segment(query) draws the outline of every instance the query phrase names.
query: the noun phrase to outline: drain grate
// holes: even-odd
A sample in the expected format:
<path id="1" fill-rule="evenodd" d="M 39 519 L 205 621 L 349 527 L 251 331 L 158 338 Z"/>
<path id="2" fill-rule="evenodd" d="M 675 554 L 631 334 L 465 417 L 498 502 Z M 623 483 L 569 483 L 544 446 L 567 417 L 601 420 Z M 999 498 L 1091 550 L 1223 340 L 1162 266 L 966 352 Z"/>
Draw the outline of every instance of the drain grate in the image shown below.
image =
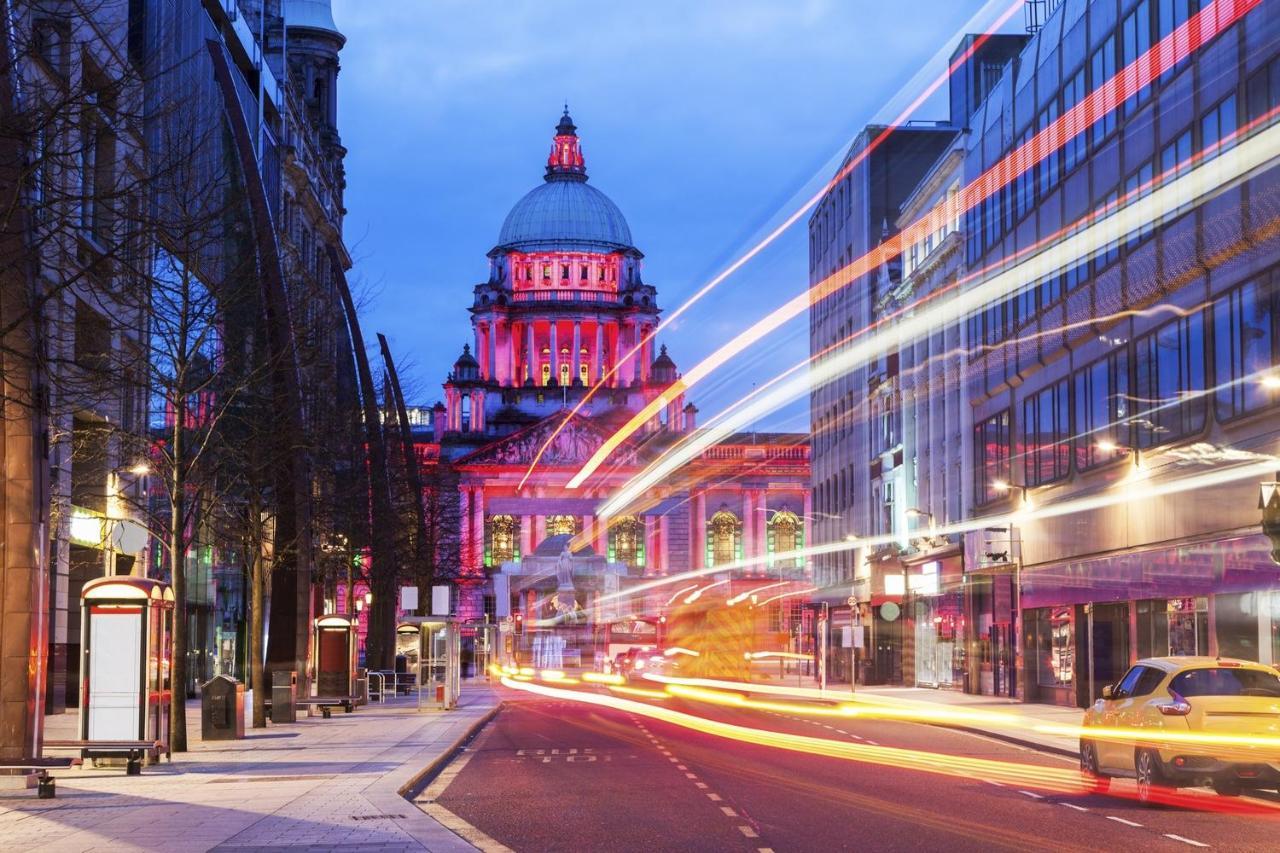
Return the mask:
<path id="1" fill-rule="evenodd" d="M 406 815 L 394 814 L 389 815 L 379 814 L 374 815 L 352 815 L 351 819 L 356 821 L 388 819 L 406 819 Z"/>

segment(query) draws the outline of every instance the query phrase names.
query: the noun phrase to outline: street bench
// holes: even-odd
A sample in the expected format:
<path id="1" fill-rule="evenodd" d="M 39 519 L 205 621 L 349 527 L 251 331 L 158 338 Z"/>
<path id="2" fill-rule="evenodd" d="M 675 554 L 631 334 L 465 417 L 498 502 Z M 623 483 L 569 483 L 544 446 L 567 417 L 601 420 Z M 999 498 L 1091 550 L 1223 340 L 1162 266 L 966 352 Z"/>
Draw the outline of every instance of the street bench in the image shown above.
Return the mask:
<path id="1" fill-rule="evenodd" d="M 142 761 L 148 751 L 161 749 L 163 745 L 160 741 L 137 740 L 44 740 L 45 748 L 76 748 L 82 750 L 82 757 L 91 758 L 90 752 L 106 756 L 123 755 L 126 759 L 126 775 L 141 775 Z"/>
<path id="2" fill-rule="evenodd" d="M 65 769 L 71 767 L 79 759 L 53 759 L 43 758 L 18 763 L 0 764 L 0 774 L 9 775 L 35 776 L 37 784 L 37 798 L 42 799 L 50 799 L 55 797 L 56 791 L 56 780 L 50 773 L 50 769 Z"/>
<path id="3" fill-rule="evenodd" d="M 304 710 L 314 706 L 320 708 L 323 718 L 330 719 L 332 708 L 341 706 L 347 714 L 354 710 L 355 697 L 307 697 L 302 699 L 295 699 L 294 708 L 298 710 Z M 272 702 L 268 700 L 264 703 L 266 715 L 271 719 Z"/>

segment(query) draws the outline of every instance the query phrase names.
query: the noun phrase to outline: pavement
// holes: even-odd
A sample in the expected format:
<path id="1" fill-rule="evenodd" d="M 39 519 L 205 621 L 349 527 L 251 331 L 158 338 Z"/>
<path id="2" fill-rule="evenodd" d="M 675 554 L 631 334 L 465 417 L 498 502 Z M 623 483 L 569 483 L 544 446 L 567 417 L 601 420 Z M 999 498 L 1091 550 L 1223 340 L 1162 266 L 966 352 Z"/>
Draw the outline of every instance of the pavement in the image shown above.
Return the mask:
<path id="1" fill-rule="evenodd" d="M 131 777 L 114 768 L 57 770 L 57 798 L 39 801 L 33 791 L 0 791 L 0 845 L 10 850 L 75 851 L 101 850 L 232 851 L 269 850 L 310 851 L 368 849 L 383 851 L 448 851 L 473 849 L 470 844 L 404 799 L 454 755 L 460 745 L 495 714 L 499 695 L 485 683 L 464 685 L 459 707 L 455 711 L 417 710 L 415 697 L 359 707 L 352 715 L 338 711 L 329 719 L 301 716 L 297 722 L 255 730 L 247 725 L 244 741 L 201 741 L 199 702 L 187 703 L 190 750 Z M 51 739 L 74 738 L 76 714 L 50 716 L 47 736 Z"/>
<path id="2" fill-rule="evenodd" d="M 1148 808 L 1136 803 L 1131 781 L 1115 780 L 1110 796 L 1080 787 L 1076 760 L 951 728 L 875 718 L 842 719 L 778 705 L 777 710 L 713 706 L 672 697 L 639 701 L 593 692 L 611 704 L 575 700 L 574 691 L 550 689 L 540 694 L 511 691 L 495 718 L 419 799 L 454 819 L 481 850 L 730 850 L 771 853 L 789 850 L 1067 850 L 1130 849 L 1179 851 L 1208 847 L 1227 850 L 1273 849 L 1280 824 L 1280 801 L 1274 796 L 1219 798 L 1206 791 L 1182 792 L 1164 808 Z M 689 714 L 759 735 L 740 739 L 677 723 L 670 712 Z M 820 746 L 814 752 L 779 745 L 779 736 Z"/>

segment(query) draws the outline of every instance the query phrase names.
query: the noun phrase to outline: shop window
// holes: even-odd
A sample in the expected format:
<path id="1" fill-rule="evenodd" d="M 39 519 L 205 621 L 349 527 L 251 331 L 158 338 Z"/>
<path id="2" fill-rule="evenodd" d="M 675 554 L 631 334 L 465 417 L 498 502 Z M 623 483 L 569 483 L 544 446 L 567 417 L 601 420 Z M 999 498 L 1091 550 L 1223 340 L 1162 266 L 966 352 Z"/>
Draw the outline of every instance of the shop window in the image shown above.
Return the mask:
<path id="1" fill-rule="evenodd" d="M 487 567 L 499 567 L 505 562 L 520 560 L 520 554 L 518 549 L 519 529 L 518 521 L 512 515 L 494 515 L 489 518 L 486 528 L 486 544 L 484 562 Z"/>
<path id="2" fill-rule="evenodd" d="M 1260 659 L 1258 644 L 1258 595 L 1253 592 L 1216 594 L 1214 600 L 1215 632 L 1219 656 L 1255 661 Z"/>
<path id="3" fill-rule="evenodd" d="M 1168 654 L 1176 656 L 1189 655 L 1208 655 L 1208 600 L 1204 597 L 1169 599 L 1166 605 L 1168 631 Z"/>
<path id="4" fill-rule="evenodd" d="M 640 568 L 645 565 L 644 524 L 634 516 L 625 516 L 616 520 L 610 525 L 608 543 L 608 557 L 610 561 L 623 563 L 633 568 Z"/>
<path id="5" fill-rule="evenodd" d="M 548 536 L 561 535 L 576 535 L 578 531 L 578 526 L 576 517 L 571 515 L 554 515 L 548 517 L 546 521 L 546 532 Z"/>
<path id="6" fill-rule="evenodd" d="M 1218 420 L 1227 420 L 1256 411 L 1272 402 L 1273 393 L 1259 382 L 1276 364 L 1277 314 L 1280 310 L 1273 288 L 1251 282 L 1220 297 L 1213 307 L 1215 409 Z"/>
<path id="7" fill-rule="evenodd" d="M 1035 611 L 1034 628 L 1037 667 L 1036 671 L 1037 685 L 1044 687 L 1065 687 L 1072 683 L 1074 671 L 1074 638 L 1072 628 L 1072 609 L 1069 605 L 1064 607 L 1042 608 Z"/>
<path id="8" fill-rule="evenodd" d="M 738 518 L 726 509 L 722 509 L 714 514 L 708 523 L 707 549 L 709 566 L 718 566 L 732 563 L 741 558 L 741 524 Z"/>

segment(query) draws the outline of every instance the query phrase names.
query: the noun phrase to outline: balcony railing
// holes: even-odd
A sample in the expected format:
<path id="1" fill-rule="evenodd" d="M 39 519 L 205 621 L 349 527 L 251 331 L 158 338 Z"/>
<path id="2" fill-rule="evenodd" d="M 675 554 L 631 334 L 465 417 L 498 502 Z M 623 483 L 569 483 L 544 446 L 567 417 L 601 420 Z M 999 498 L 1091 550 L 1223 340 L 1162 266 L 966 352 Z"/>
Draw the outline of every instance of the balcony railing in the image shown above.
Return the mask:
<path id="1" fill-rule="evenodd" d="M 619 301 L 615 292 L 587 291 L 566 288 L 560 289 L 518 290 L 513 294 L 515 302 L 581 302 L 615 304 Z"/>

